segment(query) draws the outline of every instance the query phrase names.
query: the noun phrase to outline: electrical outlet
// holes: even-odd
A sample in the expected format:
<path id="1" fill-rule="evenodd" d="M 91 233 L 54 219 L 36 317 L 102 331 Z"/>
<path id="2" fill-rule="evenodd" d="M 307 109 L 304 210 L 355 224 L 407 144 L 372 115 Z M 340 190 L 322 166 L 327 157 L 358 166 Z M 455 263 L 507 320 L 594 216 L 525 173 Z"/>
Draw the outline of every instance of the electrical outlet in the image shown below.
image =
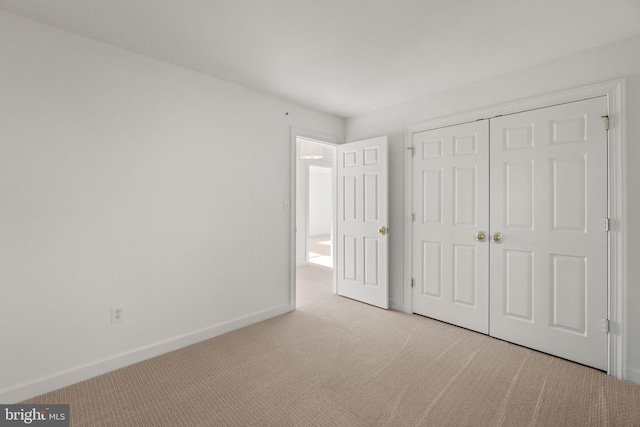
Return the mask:
<path id="1" fill-rule="evenodd" d="M 119 306 L 112 306 L 111 311 L 111 322 L 112 324 L 124 322 L 124 307 L 125 306 L 121 305 Z"/>

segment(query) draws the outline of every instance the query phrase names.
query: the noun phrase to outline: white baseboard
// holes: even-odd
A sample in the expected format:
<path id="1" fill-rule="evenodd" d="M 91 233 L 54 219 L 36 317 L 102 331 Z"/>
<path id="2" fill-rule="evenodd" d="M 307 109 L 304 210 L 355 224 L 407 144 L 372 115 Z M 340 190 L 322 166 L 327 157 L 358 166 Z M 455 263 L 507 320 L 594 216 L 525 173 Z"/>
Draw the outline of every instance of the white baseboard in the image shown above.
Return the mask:
<path id="1" fill-rule="evenodd" d="M 625 379 L 636 384 L 640 385 L 640 369 L 628 368 L 626 370 L 626 374 Z"/>
<path id="2" fill-rule="evenodd" d="M 107 358 L 93 361 L 87 364 L 61 371 L 20 384 L 6 388 L 0 389 L 0 402 L 4 404 L 16 403 L 105 373 L 172 351 L 250 325 L 285 313 L 290 311 L 289 303 L 215 325 L 139 348 Z"/>

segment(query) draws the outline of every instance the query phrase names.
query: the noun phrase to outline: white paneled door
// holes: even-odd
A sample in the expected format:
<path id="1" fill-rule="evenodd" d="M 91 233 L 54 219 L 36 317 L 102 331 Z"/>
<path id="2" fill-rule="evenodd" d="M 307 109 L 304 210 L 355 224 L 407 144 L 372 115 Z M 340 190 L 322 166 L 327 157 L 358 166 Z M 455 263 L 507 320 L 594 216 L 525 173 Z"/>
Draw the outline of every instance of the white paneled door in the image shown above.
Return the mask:
<path id="1" fill-rule="evenodd" d="M 607 115 L 607 97 L 598 97 L 414 134 L 413 197 L 412 264 L 414 281 L 413 304 L 415 312 L 604 370 L 608 368 L 608 333 L 606 325 L 608 301 L 608 237 L 606 228 L 608 213 L 608 139 L 603 116 Z"/>
<path id="2" fill-rule="evenodd" d="M 489 258 L 487 238 L 489 230 L 489 133 L 488 120 L 483 120 L 414 134 L 413 189 L 414 222 L 413 227 L 413 276 L 414 280 L 413 303 L 414 312 L 480 332 L 488 333 L 488 279 Z"/>
<path id="3" fill-rule="evenodd" d="M 604 323 L 607 318 L 608 265 L 607 236 L 605 221 L 608 215 L 607 188 L 607 133 L 602 116 L 607 115 L 607 102 L 605 97 L 591 99 L 491 119 L 491 311 L 490 329 L 493 336 L 605 370 L 608 364 L 607 333 Z"/>
<path id="4" fill-rule="evenodd" d="M 385 136 L 366 140 L 338 145 L 338 158 L 337 179 L 338 183 L 337 202 L 338 210 L 336 243 L 337 251 L 337 294 L 387 309 L 389 305 L 388 266 L 388 159 L 387 137 Z"/>

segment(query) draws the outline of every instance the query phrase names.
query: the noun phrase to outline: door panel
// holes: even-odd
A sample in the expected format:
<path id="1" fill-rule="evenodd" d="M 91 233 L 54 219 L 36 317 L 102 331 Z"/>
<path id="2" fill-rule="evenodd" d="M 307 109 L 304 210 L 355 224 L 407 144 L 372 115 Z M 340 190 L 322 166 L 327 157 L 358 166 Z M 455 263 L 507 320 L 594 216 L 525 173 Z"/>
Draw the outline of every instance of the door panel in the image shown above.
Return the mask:
<path id="1" fill-rule="evenodd" d="M 467 245 L 454 244 L 454 263 L 453 274 L 454 278 L 453 283 L 453 302 L 459 304 L 464 304 L 475 308 L 475 304 L 476 300 L 475 296 L 476 280 L 476 247 Z"/>
<path id="2" fill-rule="evenodd" d="M 505 162 L 503 166 L 504 168 L 504 180 L 502 184 L 505 198 L 504 206 L 505 226 L 508 229 L 512 229 L 533 230 L 533 161 L 527 160 L 519 162 L 517 161 L 511 163 Z"/>
<path id="3" fill-rule="evenodd" d="M 529 251 L 505 250 L 504 255 L 503 265 L 505 281 L 504 291 L 505 305 L 505 315 L 512 318 L 529 322 L 533 322 L 533 253 Z"/>
<path id="4" fill-rule="evenodd" d="M 607 334 L 602 327 L 607 315 L 607 234 L 603 227 L 607 214 L 607 137 L 601 117 L 607 114 L 607 102 L 605 96 L 491 119 L 491 233 L 502 233 L 502 242 L 491 244 L 491 291 L 490 332 L 492 336 L 530 347 L 601 369 L 607 370 Z"/>
<path id="5" fill-rule="evenodd" d="M 412 184 L 415 219 L 413 226 L 413 276 L 415 283 L 413 294 L 413 312 L 484 333 L 488 333 L 488 241 L 478 242 L 475 238 L 478 231 L 488 232 L 488 176 L 488 137 L 489 133 L 488 120 L 422 132 L 415 134 L 413 142 L 415 149 Z"/>
<path id="6" fill-rule="evenodd" d="M 338 294 L 384 308 L 388 308 L 388 234 L 378 232 L 381 226 L 388 228 L 388 170 L 387 137 L 380 137 L 338 146 L 338 214 L 337 229 L 338 275 L 337 284 Z"/>
<path id="7" fill-rule="evenodd" d="M 454 225 L 460 225 L 475 226 L 477 217 L 476 212 L 476 189 L 477 185 L 476 180 L 476 168 L 475 165 L 471 167 L 453 167 L 454 175 Z"/>

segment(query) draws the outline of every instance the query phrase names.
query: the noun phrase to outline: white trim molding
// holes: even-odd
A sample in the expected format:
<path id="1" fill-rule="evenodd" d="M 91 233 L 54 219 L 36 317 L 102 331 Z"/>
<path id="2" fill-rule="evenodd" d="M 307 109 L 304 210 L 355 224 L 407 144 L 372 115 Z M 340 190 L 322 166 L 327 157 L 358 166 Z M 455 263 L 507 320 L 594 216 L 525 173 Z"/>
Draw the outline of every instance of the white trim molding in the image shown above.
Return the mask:
<path id="1" fill-rule="evenodd" d="M 161 355 L 250 325 L 289 312 L 289 304 L 284 304 L 268 309 L 243 316 L 208 327 L 138 348 L 106 358 L 93 361 L 89 363 L 58 372 L 7 388 L 0 389 L 0 403 L 15 403 L 67 386 Z"/>
<path id="2" fill-rule="evenodd" d="M 611 220 L 611 227 L 609 235 L 609 295 L 608 308 L 610 324 L 609 343 L 609 374 L 621 379 L 638 380 L 638 371 L 627 372 L 626 363 L 627 339 L 626 316 L 627 272 L 627 182 L 625 97 L 626 82 L 624 78 L 605 82 L 514 102 L 425 121 L 409 125 L 405 128 L 404 137 L 406 152 L 412 147 L 413 134 L 424 131 L 509 114 L 602 96 L 607 96 L 610 123 L 609 136 L 609 216 Z M 412 226 L 411 215 L 413 211 L 412 200 L 412 164 L 411 155 L 405 155 L 405 236 L 404 259 L 404 311 L 413 313 L 412 298 L 413 293 L 410 283 L 412 275 Z"/>

